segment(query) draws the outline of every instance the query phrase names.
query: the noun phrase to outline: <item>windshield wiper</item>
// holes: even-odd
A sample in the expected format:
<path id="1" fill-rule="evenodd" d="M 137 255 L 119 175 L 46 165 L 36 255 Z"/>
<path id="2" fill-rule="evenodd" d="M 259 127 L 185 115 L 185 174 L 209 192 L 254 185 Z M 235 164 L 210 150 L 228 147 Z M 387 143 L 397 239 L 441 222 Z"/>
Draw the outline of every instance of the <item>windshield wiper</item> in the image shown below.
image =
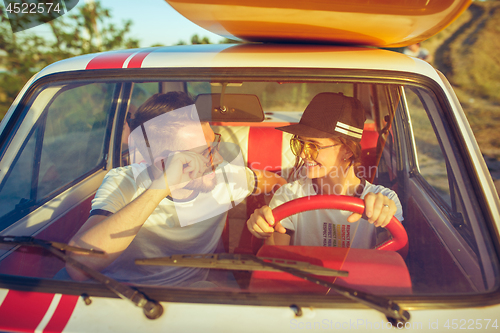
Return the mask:
<path id="1" fill-rule="evenodd" d="M 61 251 L 68 251 L 80 253 L 104 255 L 105 254 L 103 251 L 92 249 L 86 249 L 72 246 L 63 243 L 38 239 L 28 236 L 0 236 L 0 243 L 15 245 L 37 247 L 43 247 L 41 248 L 52 247 Z"/>
<path id="2" fill-rule="evenodd" d="M 410 315 L 408 311 L 403 309 L 396 303 L 389 299 L 379 296 L 374 295 L 342 286 L 333 284 L 333 283 L 320 279 L 310 275 L 308 273 L 296 268 L 288 267 L 283 267 L 280 265 L 275 263 L 267 262 L 256 256 L 252 256 L 254 261 L 266 266 L 275 268 L 282 271 L 311 282 L 329 288 L 346 297 L 366 305 L 385 314 L 388 320 L 394 324 L 399 322 L 403 324 L 410 320 Z"/>
<path id="3" fill-rule="evenodd" d="M 254 260 L 253 255 L 239 254 L 232 254 L 224 253 L 220 254 L 194 254 L 190 255 L 184 254 L 158 258 L 135 259 L 136 265 L 147 265 L 170 266 L 220 269 L 233 270 L 258 271 L 272 271 L 281 272 L 282 270 L 261 263 Z M 300 269 L 302 271 L 311 274 L 329 276 L 349 276 L 347 271 L 336 270 L 300 261 L 271 258 L 260 258 L 268 262 L 275 263 L 280 265 L 280 267 L 288 267 Z"/>
<path id="4" fill-rule="evenodd" d="M 346 297 L 366 305 L 385 314 L 389 321 L 395 324 L 400 322 L 404 324 L 410 319 L 410 315 L 408 311 L 402 308 L 396 303 L 389 299 L 338 285 L 332 283 L 313 276 L 310 274 L 336 276 L 347 276 L 348 272 L 344 271 L 339 271 L 318 266 L 307 263 L 288 260 L 265 258 L 260 258 L 254 255 L 230 254 L 216 254 L 206 255 L 202 254 L 192 255 L 178 255 L 162 258 L 136 259 L 135 263 L 141 265 L 159 265 L 221 269 L 234 270 L 269 270 L 285 272 L 316 284 L 329 288 Z"/>
<path id="5" fill-rule="evenodd" d="M 42 247 L 72 266 L 82 271 L 106 287 L 119 297 L 130 301 L 137 306 L 142 308 L 147 318 L 152 319 L 159 318 L 163 312 L 163 308 L 161 304 L 156 301 L 149 298 L 144 294 L 105 275 L 83 264 L 69 256 L 63 251 L 68 251 L 80 253 L 103 255 L 106 254 L 102 251 L 91 249 L 86 249 L 72 246 L 62 243 L 43 240 L 28 236 L 0 236 L 0 244 L 5 244 L 35 247 Z"/>

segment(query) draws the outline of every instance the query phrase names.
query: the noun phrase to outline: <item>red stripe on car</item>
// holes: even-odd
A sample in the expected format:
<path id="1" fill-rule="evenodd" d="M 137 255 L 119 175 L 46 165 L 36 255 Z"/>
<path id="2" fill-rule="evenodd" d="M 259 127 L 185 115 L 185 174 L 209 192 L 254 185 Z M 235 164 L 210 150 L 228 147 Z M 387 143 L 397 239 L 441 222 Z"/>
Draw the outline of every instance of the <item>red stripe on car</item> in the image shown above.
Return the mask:
<path id="1" fill-rule="evenodd" d="M 122 68 L 127 58 L 136 52 L 130 51 L 125 51 L 123 52 L 116 52 L 109 54 L 108 53 L 99 55 L 94 58 L 87 64 L 86 68 L 87 70 L 96 69 L 107 69 Z"/>
<path id="2" fill-rule="evenodd" d="M 69 320 L 73 312 L 78 300 L 79 296 L 69 295 L 62 295 L 57 307 L 52 317 L 43 331 L 43 333 L 57 333 L 62 332 Z"/>
<path id="3" fill-rule="evenodd" d="M 41 293 L 35 292 L 25 292 L 10 290 L 0 306 L 0 312 L 2 315 L 0 318 L 0 330 L 5 331 L 28 332 L 33 332 L 42 320 L 50 305 L 54 297 L 54 294 Z"/>
<path id="4" fill-rule="evenodd" d="M 147 55 L 148 55 L 152 52 L 148 50 L 149 51 L 142 51 L 137 54 L 133 56 L 128 65 L 127 68 L 140 68 L 142 65 L 143 61 Z"/>

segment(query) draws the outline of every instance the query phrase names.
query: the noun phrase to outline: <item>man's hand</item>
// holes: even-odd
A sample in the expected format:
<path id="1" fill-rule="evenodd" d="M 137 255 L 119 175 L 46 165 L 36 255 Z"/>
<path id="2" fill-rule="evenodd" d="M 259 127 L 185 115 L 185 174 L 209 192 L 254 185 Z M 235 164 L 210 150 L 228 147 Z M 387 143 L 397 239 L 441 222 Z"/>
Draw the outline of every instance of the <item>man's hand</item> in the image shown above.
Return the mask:
<path id="1" fill-rule="evenodd" d="M 187 185 L 190 181 L 203 176 L 208 167 L 209 159 L 197 153 L 186 151 L 171 153 L 167 158 L 157 158 L 152 169 L 154 178 L 150 187 L 150 189 L 170 189 L 170 193 L 176 189 L 180 189 Z"/>
<path id="2" fill-rule="evenodd" d="M 365 209 L 365 213 L 368 218 L 368 222 L 373 224 L 377 227 L 385 227 L 396 213 L 397 209 L 395 202 L 384 195 L 380 193 L 369 193 L 364 197 Z M 348 217 L 347 221 L 352 223 L 358 221 L 362 215 L 357 213 L 353 213 Z"/>
<path id="3" fill-rule="evenodd" d="M 250 232 L 256 237 L 260 239 L 266 239 L 272 236 L 275 230 L 276 231 L 282 234 L 286 234 L 286 230 L 279 222 L 275 224 L 274 216 L 273 216 L 271 208 L 268 206 L 263 206 L 262 208 L 256 209 L 247 222 L 247 226 Z"/>

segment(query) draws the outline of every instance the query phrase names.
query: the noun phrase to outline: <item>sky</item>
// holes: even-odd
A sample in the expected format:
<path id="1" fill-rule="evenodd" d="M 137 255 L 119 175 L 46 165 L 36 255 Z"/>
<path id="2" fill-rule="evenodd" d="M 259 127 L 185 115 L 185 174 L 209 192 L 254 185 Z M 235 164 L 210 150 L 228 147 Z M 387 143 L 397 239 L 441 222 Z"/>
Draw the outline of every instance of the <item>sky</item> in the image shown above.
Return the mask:
<path id="1" fill-rule="evenodd" d="M 122 20 L 129 19 L 133 20 L 130 36 L 139 39 L 141 47 L 146 47 L 155 44 L 171 45 L 176 44 L 179 40 L 183 40 L 188 43 L 193 35 L 197 33 L 200 38 L 207 36 L 212 43 L 218 43 L 223 38 L 200 27 L 188 20 L 171 7 L 165 0 L 102 0 L 101 2 L 104 7 L 110 9 L 115 22 L 119 24 Z M 82 3 L 86 0 L 79 0 Z"/>
<path id="2" fill-rule="evenodd" d="M 223 38 L 200 27 L 185 18 L 175 10 L 164 0 L 101 0 L 102 6 L 110 10 L 112 18 L 111 21 L 120 26 L 124 20 L 132 20 L 133 23 L 128 36 L 140 40 L 140 47 L 147 47 L 155 44 L 168 45 L 175 45 L 181 40 L 190 43 L 191 37 L 196 33 L 200 38 L 207 37 L 213 43 L 218 43 Z M 36 34 L 48 38 L 52 35 L 46 24 L 29 29 L 22 33 Z M 84 5 L 87 0 L 79 0 L 78 6 Z M 74 8 L 70 12 L 78 10 Z"/>

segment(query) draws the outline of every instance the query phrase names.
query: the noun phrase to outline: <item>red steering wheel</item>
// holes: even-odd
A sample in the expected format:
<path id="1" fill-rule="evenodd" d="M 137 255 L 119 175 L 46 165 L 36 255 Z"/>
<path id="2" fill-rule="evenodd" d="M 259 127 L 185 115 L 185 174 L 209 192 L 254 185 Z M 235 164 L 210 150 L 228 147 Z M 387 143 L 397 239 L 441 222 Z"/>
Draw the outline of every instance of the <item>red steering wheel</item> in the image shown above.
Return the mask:
<path id="1" fill-rule="evenodd" d="M 315 195 L 317 196 L 303 197 L 289 201 L 273 209 L 273 214 L 276 221 L 280 221 L 289 216 L 305 211 L 320 209 L 335 209 L 351 211 L 356 213 L 363 214 L 364 210 L 364 201 L 358 198 L 341 195 Z M 403 226 L 397 218 L 393 217 L 389 223 L 385 227 L 391 234 L 393 238 L 376 247 L 377 250 L 392 251 L 399 251 L 404 256 L 406 255 L 408 243 L 408 237 L 406 231 Z"/>

